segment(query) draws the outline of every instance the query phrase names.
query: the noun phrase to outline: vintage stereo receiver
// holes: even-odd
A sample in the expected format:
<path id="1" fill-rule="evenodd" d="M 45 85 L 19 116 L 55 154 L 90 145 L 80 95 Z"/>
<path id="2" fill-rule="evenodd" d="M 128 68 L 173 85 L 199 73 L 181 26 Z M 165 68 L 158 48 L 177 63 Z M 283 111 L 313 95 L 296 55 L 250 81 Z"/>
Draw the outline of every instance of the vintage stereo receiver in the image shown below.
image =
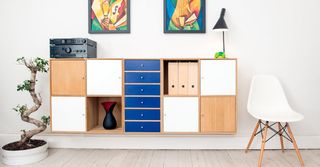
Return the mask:
<path id="1" fill-rule="evenodd" d="M 66 39 L 62 38 L 60 39 L 50 39 L 50 58 L 96 58 L 97 56 L 97 47 L 96 42 L 91 40 L 87 38 L 70 38 Z"/>

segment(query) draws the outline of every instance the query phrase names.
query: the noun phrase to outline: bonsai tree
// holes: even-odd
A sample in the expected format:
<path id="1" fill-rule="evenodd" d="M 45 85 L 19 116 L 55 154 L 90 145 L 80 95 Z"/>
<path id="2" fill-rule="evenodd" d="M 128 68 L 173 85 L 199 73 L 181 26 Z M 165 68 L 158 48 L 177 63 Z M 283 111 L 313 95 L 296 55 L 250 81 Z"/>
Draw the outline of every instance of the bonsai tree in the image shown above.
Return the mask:
<path id="1" fill-rule="evenodd" d="M 13 110 L 19 113 L 20 117 L 21 117 L 22 121 L 33 124 L 38 127 L 31 130 L 25 131 L 27 130 L 21 130 L 22 132 L 20 141 L 12 143 L 9 149 L 16 150 L 21 150 L 26 149 L 33 148 L 44 145 L 38 142 L 32 142 L 31 138 L 35 135 L 41 133 L 46 129 L 49 124 L 50 120 L 50 116 L 42 116 L 40 120 L 30 117 L 31 114 L 37 111 L 40 107 L 42 103 L 42 99 L 39 93 L 36 93 L 36 84 L 37 80 L 36 77 L 38 72 L 47 73 L 49 68 L 49 65 L 47 60 L 38 57 L 34 59 L 27 60 L 23 57 L 17 59 L 18 63 L 27 67 L 31 73 L 31 77 L 29 80 L 25 80 L 22 84 L 17 85 L 17 91 L 25 91 L 29 92 L 34 104 L 30 108 L 26 105 L 17 105 Z M 42 143 L 46 144 L 43 140 Z"/>

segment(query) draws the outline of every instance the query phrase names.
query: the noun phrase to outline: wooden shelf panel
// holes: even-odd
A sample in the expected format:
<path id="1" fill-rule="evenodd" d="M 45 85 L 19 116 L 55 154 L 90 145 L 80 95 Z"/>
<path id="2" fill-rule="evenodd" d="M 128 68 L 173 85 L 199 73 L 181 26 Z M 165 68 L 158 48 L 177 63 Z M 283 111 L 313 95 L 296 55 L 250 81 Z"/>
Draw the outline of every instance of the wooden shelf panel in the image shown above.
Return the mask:
<path id="1" fill-rule="evenodd" d="M 125 122 L 161 122 L 161 120 L 125 120 Z"/>
<path id="2" fill-rule="evenodd" d="M 163 95 L 163 97 L 199 97 L 199 95 L 170 95 L 167 94 Z"/>
<path id="3" fill-rule="evenodd" d="M 87 97 L 122 97 L 122 95 L 90 95 L 92 94 L 85 96 Z"/>
<path id="4" fill-rule="evenodd" d="M 122 134 L 124 133 L 123 128 L 119 127 L 115 129 L 108 130 L 104 129 L 102 125 L 99 125 L 87 131 L 86 133 L 95 134 Z"/>

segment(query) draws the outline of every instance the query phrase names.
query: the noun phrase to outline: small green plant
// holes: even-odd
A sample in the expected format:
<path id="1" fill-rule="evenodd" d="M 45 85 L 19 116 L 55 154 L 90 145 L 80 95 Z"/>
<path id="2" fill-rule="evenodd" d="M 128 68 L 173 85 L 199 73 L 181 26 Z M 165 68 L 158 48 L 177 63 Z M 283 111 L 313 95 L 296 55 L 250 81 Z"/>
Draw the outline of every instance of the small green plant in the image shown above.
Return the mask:
<path id="1" fill-rule="evenodd" d="M 17 145 L 17 147 L 19 147 L 24 144 L 30 144 L 30 139 L 35 135 L 40 133 L 44 131 L 50 123 L 50 117 L 48 116 L 43 116 L 41 117 L 41 121 L 34 118 L 30 117 L 31 114 L 37 111 L 40 107 L 42 103 L 42 99 L 39 93 L 37 95 L 35 88 L 37 80 L 36 77 L 38 72 L 47 73 L 49 68 L 49 64 L 47 60 L 38 57 L 34 59 L 27 60 L 23 57 L 17 59 L 18 63 L 25 66 L 30 70 L 31 74 L 31 78 L 28 80 L 23 81 L 22 83 L 17 85 L 17 91 L 28 91 L 34 103 L 32 107 L 28 107 L 25 103 L 25 105 L 18 105 L 14 108 L 12 109 L 17 112 L 18 112 L 22 120 L 29 123 L 33 124 L 38 127 L 36 128 L 31 130 L 25 131 L 27 130 L 20 130 L 22 131 L 21 138 Z"/>
<path id="2" fill-rule="evenodd" d="M 218 59 L 222 59 L 226 58 L 226 56 L 224 52 L 216 52 L 215 54 L 215 58 Z"/>

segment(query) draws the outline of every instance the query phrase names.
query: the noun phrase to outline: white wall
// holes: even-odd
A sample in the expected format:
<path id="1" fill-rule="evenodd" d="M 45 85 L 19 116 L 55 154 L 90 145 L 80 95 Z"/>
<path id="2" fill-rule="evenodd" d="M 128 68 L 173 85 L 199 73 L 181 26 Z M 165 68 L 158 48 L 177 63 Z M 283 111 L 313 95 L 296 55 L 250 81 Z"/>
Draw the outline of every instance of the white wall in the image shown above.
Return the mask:
<path id="1" fill-rule="evenodd" d="M 18 138 L 19 130 L 25 128 L 27 124 L 20 121 L 17 113 L 11 110 L 16 104 L 31 104 L 30 96 L 26 93 L 16 92 L 16 84 L 28 78 L 28 73 L 24 67 L 16 65 L 15 61 L 18 56 L 49 58 L 49 38 L 62 37 L 87 37 L 98 41 L 98 57 L 193 57 L 212 57 L 215 52 L 221 50 L 221 34 L 211 31 L 214 24 L 218 18 L 222 7 L 227 9 L 226 20 L 230 29 L 226 36 L 227 56 L 238 58 L 239 68 L 238 125 L 238 133 L 233 136 L 174 136 L 166 137 L 130 136 L 126 137 L 116 136 L 109 137 L 104 135 L 92 136 L 75 135 L 70 136 L 56 135 L 49 134 L 42 136 L 50 141 L 52 147 L 98 147 L 109 148 L 113 147 L 130 148 L 244 148 L 256 120 L 246 113 L 246 103 L 250 80 L 253 74 L 264 73 L 277 75 L 282 83 L 292 106 L 305 116 L 304 120 L 292 125 L 294 132 L 298 139 L 298 143 L 304 148 L 320 148 L 320 107 L 319 103 L 320 87 L 320 53 L 319 48 L 320 26 L 319 11 L 320 1 L 316 0 L 263 0 L 207 0 L 207 34 L 163 34 L 163 0 L 131 0 L 131 34 L 88 35 L 87 30 L 87 0 L 30 0 L 26 1 L 16 0 L 0 1 L 0 37 L 1 59 L 0 70 L 1 74 L 0 99 L 0 146 L 13 138 Z M 42 94 L 44 103 L 37 116 L 49 113 L 49 75 L 40 75 L 38 89 Z M 279 148 L 278 138 L 272 143 L 268 144 L 269 148 Z M 258 141 L 254 146 L 258 147 Z"/>

